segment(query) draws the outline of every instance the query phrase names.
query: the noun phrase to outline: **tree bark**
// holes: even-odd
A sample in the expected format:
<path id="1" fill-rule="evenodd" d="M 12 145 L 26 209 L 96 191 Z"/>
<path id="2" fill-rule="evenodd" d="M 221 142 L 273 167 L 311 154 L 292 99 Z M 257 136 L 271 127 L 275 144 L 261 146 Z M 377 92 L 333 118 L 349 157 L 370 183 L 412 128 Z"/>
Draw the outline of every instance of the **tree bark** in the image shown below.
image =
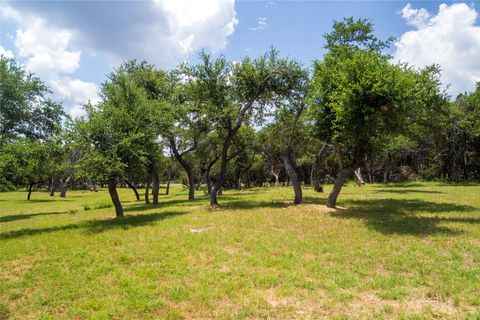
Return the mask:
<path id="1" fill-rule="evenodd" d="M 298 174 L 295 168 L 292 158 L 292 150 L 289 148 L 287 148 L 284 153 L 281 157 L 283 161 L 285 168 L 293 187 L 295 195 L 294 200 L 294 204 L 301 204 L 303 199 L 302 191 L 301 187 L 301 183 L 298 177 Z"/>
<path id="2" fill-rule="evenodd" d="M 50 184 L 50 194 L 48 195 L 53 196 L 54 196 L 55 192 L 55 178 L 52 178 Z"/>
<path id="3" fill-rule="evenodd" d="M 116 180 L 111 180 L 108 185 L 108 188 L 111 199 L 113 204 L 115 208 L 116 218 L 122 218 L 124 215 L 123 208 L 120 201 L 116 188 L 117 182 Z"/>
<path id="4" fill-rule="evenodd" d="M 228 150 L 231 142 L 236 132 L 241 127 L 239 126 L 234 130 L 230 131 L 227 135 L 225 139 L 222 147 L 221 158 L 220 171 L 216 180 L 213 184 L 212 189 L 210 195 L 210 205 L 215 206 L 213 205 L 218 205 L 218 200 L 217 196 L 222 186 L 224 178 L 226 173 L 228 158 Z"/>
<path id="5" fill-rule="evenodd" d="M 175 157 L 182 167 L 183 167 L 187 174 L 189 185 L 189 193 L 188 200 L 194 200 L 195 198 L 194 193 L 195 195 L 195 184 L 193 171 L 192 167 L 183 157 L 184 153 L 180 154 L 177 148 L 176 144 L 175 139 L 171 138 L 170 141 L 170 147 Z M 194 149 L 192 149 L 187 151 L 187 152 L 192 150 Z"/>
<path id="6" fill-rule="evenodd" d="M 390 168 L 389 165 L 386 165 L 383 176 L 383 182 L 384 184 L 388 183 L 389 179 Z"/>
<path id="7" fill-rule="evenodd" d="M 165 194 L 168 195 L 169 195 L 170 183 L 171 177 L 169 172 L 167 176 L 166 190 Z"/>
<path id="8" fill-rule="evenodd" d="M 361 173 L 361 167 L 357 168 L 354 172 L 357 182 L 358 185 L 361 186 L 365 184 L 365 182 Z"/>
<path id="9" fill-rule="evenodd" d="M 159 180 L 157 172 L 156 171 L 153 175 L 152 188 L 152 204 L 156 205 L 160 202 L 158 202 L 159 196 Z"/>
<path id="10" fill-rule="evenodd" d="M 326 206 L 330 208 L 335 208 L 336 206 L 336 202 L 339 194 L 344 184 L 351 174 L 353 169 L 348 167 L 349 168 L 342 168 L 339 173 L 335 181 L 333 188 L 330 193 L 328 197 Z"/>
<path id="11" fill-rule="evenodd" d="M 149 194 L 150 184 L 150 180 L 148 180 L 146 185 L 145 194 L 145 204 L 150 204 Z"/>
<path id="12" fill-rule="evenodd" d="M 70 175 L 68 178 L 67 176 L 67 179 L 63 182 L 60 194 L 60 198 L 61 196 L 62 198 L 66 197 L 66 193 L 67 191 L 68 185 L 71 179 Z"/>
<path id="13" fill-rule="evenodd" d="M 127 186 L 133 190 L 135 194 L 137 202 L 138 201 L 140 201 L 140 196 L 134 184 L 127 180 L 125 181 L 127 185 Z"/>
<path id="14" fill-rule="evenodd" d="M 30 183 L 29 186 L 27 198 L 27 200 L 30 200 L 31 196 L 32 190 L 34 183 Z"/>

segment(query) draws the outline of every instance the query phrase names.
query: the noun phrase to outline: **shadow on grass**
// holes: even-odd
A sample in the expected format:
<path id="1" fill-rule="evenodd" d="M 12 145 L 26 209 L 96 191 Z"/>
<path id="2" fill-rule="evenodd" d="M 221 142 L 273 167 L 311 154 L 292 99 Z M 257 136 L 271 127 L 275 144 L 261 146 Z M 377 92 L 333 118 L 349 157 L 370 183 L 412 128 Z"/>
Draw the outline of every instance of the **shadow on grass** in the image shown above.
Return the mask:
<path id="1" fill-rule="evenodd" d="M 60 201 L 65 202 L 73 201 L 72 199 L 62 198 L 58 198 L 56 199 L 33 199 L 29 200 L 23 199 L 25 200 L 20 200 L 19 202 L 27 204 L 28 203 L 43 203 Z"/>
<path id="2" fill-rule="evenodd" d="M 201 203 L 205 203 L 208 198 L 204 197 L 198 197 L 193 200 L 183 199 L 163 200 L 159 199 L 159 203 L 155 205 L 153 204 L 147 204 L 138 202 L 135 204 L 130 205 L 125 207 L 124 210 L 126 212 L 133 212 L 142 211 L 153 210 L 157 208 L 172 207 L 170 206 L 177 207 L 197 205 Z"/>
<path id="3" fill-rule="evenodd" d="M 437 191 L 428 190 L 412 189 L 378 189 L 373 192 L 375 193 L 386 193 L 405 194 L 413 193 L 432 194 L 443 194 L 443 192 Z"/>
<path id="4" fill-rule="evenodd" d="M 376 199 L 372 200 L 351 200 L 343 202 L 349 209 L 340 209 L 331 213 L 332 216 L 345 219 L 362 219 L 368 227 L 385 234 L 400 234 L 420 236 L 424 236 L 436 234 L 442 234 L 451 235 L 460 234 L 462 230 L 454 229 L 440 225 L 446 222 L 476 224 L 480 224 L 480 218 L 460 217 L 419 216 L 418 213 L 432 214 L 455 213 L 465 213 L 474 211 L 477 208 L 466 205 L 460 205 L 448 203 L 438 203 L 421 200 L 409 199 Z"/>
<path id="5" fill-rule="evenodd" d="M 0 223 L 3 222 L 8 222 L 33 218 L 33 217 L 49 215 L 53 215 L 66 214 L 71 212 L 69 211 L 59 211 L 55 212 L 44 212 L 25 214 L 18 214 L 2 216 L 0 218 Z"/>
<path id="6" fill-rule="evenodd" d="M 133 227 L 137 227 L 154 224 L 152 223 L 184 214 L 187 212 L 179 211 L 169 211 L 165 212 L 148 214 L 128 216 L 118 219 L 96 220 L 92 220 L 76 224 L 70 224 L 68 225 L 34 229 L 28 228 L 1 233 L 0 234 L 0 240 L 7 239 L 17 238 L 25 236 L 31 236 L 41 234 L 70 230 L 83 229 L 88 234 L 95 234 L 110 230 L 111 229 L 116 229 L 120 228 L 125 230 Z"/>

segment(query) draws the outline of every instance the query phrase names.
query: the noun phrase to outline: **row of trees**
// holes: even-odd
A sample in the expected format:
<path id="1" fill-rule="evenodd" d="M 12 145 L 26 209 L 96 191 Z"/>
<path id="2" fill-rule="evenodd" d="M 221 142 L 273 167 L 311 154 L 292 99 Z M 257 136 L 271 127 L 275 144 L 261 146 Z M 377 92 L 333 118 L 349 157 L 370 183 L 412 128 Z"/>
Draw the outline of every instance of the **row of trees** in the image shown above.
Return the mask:
<path id="1" fill-rule="evenodd" d="M 311 184 L 316 191 L 322 191 L 322 185 L 330 180 L 334 183 L 326 204 L 335 208 L 337 198 L 346 180 L 354 176 L 360 185 L 365 182 L 364 171 L 369 182 L 408 179 L 444 179 L 452 181 L 478 180 L 480 176 L 480 86 L 472 93 L 462 94 L 454 102 L 440 89 L 439 70 L 436 66 L 418 69 L 405 64 L 394 64 L 385 52 L 392 39 L 383 42 L 374 36 L 372 24 L 368 20 L 348 18 L 334 23 L 332 32 L 325 35 L 327 53 L 309 69 L 292 59 L 281 58 L 274 49 L 255 59 L 247 58 L 233 62 L 222 56 L 215 57 L 203 52 L 197 64 L 183 64 L 171 71 L 160 70 L 146 62 L 128 61 L 115 70 L 101 86 L 101 103 L 85 105 L 86 116 L 71 120 L 58 104 L 47 98 L 49 91 L 39 79 L 28 73 L 12 59 L 0 57 L 1 88 L 0 185 L 5 189 L 29 185 L 29 196 L 34 185 L 49 185 L 52 195 L 59 186 L 64 197 L 69 186 L 86 187 L 95 191 L 97 185 L 107 186 L 118 218 L 124 214 L 117 190 L 119 184 L 131 187 L 140 201 L 137 187 L 145 188 L 145 202 L 157 204 L 161 181 L 182 180 L 189 189 L 188 199 L 193 200 L 197 189 L 204 183 L 212 205 L 217 205 L 222 189 L 285 183 L 291 184 L 295 192 L 294 203 L 302 203 L 302 183 Z"/>

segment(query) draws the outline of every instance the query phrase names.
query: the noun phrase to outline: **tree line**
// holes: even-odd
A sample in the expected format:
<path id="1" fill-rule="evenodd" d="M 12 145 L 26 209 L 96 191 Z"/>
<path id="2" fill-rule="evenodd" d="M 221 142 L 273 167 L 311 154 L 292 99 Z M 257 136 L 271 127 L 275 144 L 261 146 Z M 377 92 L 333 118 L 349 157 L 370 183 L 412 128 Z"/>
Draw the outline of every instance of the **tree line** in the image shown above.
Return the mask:
<path id="1" fill-rule="evenodd" d="M 7 190 L 28 186 L 28 200 L 34 187 L 48 187 L 52 196 L 58 188 L 63 198 L 69 188 L 88 188 L 95 192 L 98 186 L 107 187 L 118 217 L 123 216 L 123 208 L 117 192 L 118 185 L 131 188 L 139 201 L 155 204 L 159 202 L 160 184 L 164 182 L 167 194 L 171 180 L 181 181 L 188 189 L 188 199 L 192 201 L 201 185 L 205 185 L 212 205 L 218 205 L 222 189 L 287 184 L 294 188 L 294 204 L 302 204 L 302 185 L 310 184 L 319 193 L 324 183 L 334 183 L 325 205 L 334 208 L 343 184 L 353 176 L 359 185 L 366 183 L 414 180 L 478 181 L 480 177 L 480 83 L 474 92 L 461 94 L 452 100 L 441 87 L 439 66 L 416 68 L 404 63 L 393 63 L 386 50 L 394 39 L 380 40 L 375 36 L 373 25 L 368 19 L 345 18 L 334 22 L 331 33 L 324 34 L 326 54 L 307 68 L 294 59 L 282 58 L 274 48 L 256 58 L 246 57 L 240 61 L 229 61 L 223 56 L 202 52 L 196 64 L 183 63 L 173 70 L 161 70 L 145 61 L 128 60 L 112 72 L 101 86 L 99 104 L 85 104 L 85 116 L 71 119 L 58 103 L 49 98 L 49 88 L 35 75 L 26 71 L 15 59 L 0 56 L 0 189 Z"/>

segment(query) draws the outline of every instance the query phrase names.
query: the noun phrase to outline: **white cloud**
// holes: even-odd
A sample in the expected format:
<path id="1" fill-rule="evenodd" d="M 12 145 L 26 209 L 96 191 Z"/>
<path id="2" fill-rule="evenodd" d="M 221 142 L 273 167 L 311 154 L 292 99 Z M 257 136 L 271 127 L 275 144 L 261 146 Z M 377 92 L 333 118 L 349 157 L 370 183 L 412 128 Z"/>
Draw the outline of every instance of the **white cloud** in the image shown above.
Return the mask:
<path id="1" fill-rule="evenodd" d="M 75 35 L 72 39 L 72 43 L 81 48 L 108 56 L 113 65 L 123 60 L 132 58 L 145 59 L 162 67 L 169 68 L 186 59 L 189 55 L 203 47 L 207 47 L 215 51 L 221 50 L 226 46 L 228 36 L 234 32 L 235 26 L 238 22 L 234 6 L 235 0 L 155 0 L 138 2 L 126 1 L 57 1 L 53 2 L 37 1 L 22 1 L 10 2 L 10 6 L 22 12 L 34 13 L 49 21 L 57 27 L 75 31 Z"/>
<path id="2" fill-rule="evenodd" d="M 265 3 L 265 8 L 274 7 L 276 7 L 276 3 L 273 1 L 267 1 L 266 5 Z"/>
<path id="3" fill-rule="evenodd" d="M 254 27 L 249 27 L 249 30 L 256 31 L 262 30 L 266 28 L 268 25 L 267 21 L 267 17 L 258 17 L 257 20 L 257 25 Z"/>
<path id="4" fill-rule="evenodd" d="M 73 31 L 50 26 L 43 18 L 32 15 L 26 16 L 12 8 L 5 6 L 0 6 L 0 16 L 4 18 L 10 18 L 17 22 L 18 28 L 13 37 L 13 41 L 15 48 L 15 55 L 25 66 L 27 70 L 33 72 L 41 78 L 53 91 L 53 98 L 63 102 L 64 108 L 74 116 L 78 116 L 82 105 L 89 101 L 98 102 L 97 87 L 94 83 L 82 81 L 78 79 L 74 79 L 70 76 L 80 67 L 81 51 L 71 49 L 71 42 L 73 35 Z M 5 50 L 0 47 L 0 53 Z"/>
<path id="5" fill-rule="evenodd" d="M 475 24 L 478 14 L 475 9 L 463 3 L 449 5 L 440 4 L 438 14 L 433 15 L 424 9 L 413 9 L 409 3 L 402 9 L 401 14 L 408 24 L 412 25 L 417 29 L 403 34 L 395 44 L 396 48 L 394 55 L 394 61 L 403 61 L 421 67 L 435 63 L 440 65 L 442 69 L 442 81 L 445 86 L 450 85 L 448 92 L 453 95 L 466 91 L 473 90 L 476 82 L 480 80 L 480 27 Z"/>
<path id="6" fill-rule="evenodd" d="M 215 51 L 221 50 L 226 46 L 228 36 L 232 34 L 238 22 L 234 6 L 235 0 L 153 0 L 140 2 L 122 1 L 57 1 L 53 2 L 37 1 L 9 1 L 0 6 L 0 18 L 16 21 L 19 26 L 12 39 L 15 46 L 15 53 L 28 69 L 41 77 L 54 91 L 55 97 L 63 101 L 65 108 L 75 115 L 82 111 L 81 105 L 89 100 L 97 101 L 97 86 L 93 83 L 75 79 L 73 75 L 80 66 L 80 59 L 83 51 L 91 57 L 100 55 L 110 61 L 111 67 L 128 58 L 145 59 L 162 67 L 169 68 L 184 60 L 200 48 L 207 47 Z"/>
<path id="7" fill-rule="evenodd" d="M 7 50 L 2 46 L 0 44 L 0 56 L 2 55 L 8 58 L 12 58 L 14 57 L 13 53 L 9 50 Z"/>
<path id="8" fill-rule="evenodd" d="M 426 26 L 430 17 L 430 13 L 425 9 L 424 8 L 418 9 L 413 9 L 409 2 L 402 10 L 401 13 L 403 19 L 405 19 L 408 24 L 421 28 Z"/>

